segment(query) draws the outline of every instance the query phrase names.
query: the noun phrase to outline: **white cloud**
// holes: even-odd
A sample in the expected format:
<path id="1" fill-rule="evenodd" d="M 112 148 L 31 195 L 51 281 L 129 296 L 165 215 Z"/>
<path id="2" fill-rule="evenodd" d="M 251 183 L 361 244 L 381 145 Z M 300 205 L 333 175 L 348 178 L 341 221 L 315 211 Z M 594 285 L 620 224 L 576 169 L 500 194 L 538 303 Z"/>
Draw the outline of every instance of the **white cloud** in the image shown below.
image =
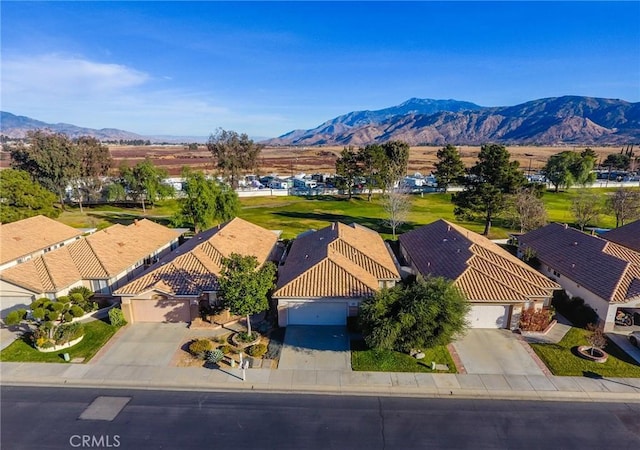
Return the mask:
<path id="1" fill-rule="evenodd" d="M 210 92 L 199 92 L 188 87 L 176 86 L 177 81 L 161 75 L 157 76 L 124 65 L 98 62 L 73 56 L 51 54 L 31 57 L 2 57 L 2 110 L 52 123 L 63 122 L 91 128 L 117 128 L 147 135 L 171 134 L 176 135 L 207 135 L 219 127 L 262 136 L 274 136 L 288 130 L 286 123 L 290 120 L 254 104 L 243 106 L 241 99 L 237 98 L 231 104 L 223 104 Z M 263 114 L 256 114 L 254 108 L 262 109 Z"/>

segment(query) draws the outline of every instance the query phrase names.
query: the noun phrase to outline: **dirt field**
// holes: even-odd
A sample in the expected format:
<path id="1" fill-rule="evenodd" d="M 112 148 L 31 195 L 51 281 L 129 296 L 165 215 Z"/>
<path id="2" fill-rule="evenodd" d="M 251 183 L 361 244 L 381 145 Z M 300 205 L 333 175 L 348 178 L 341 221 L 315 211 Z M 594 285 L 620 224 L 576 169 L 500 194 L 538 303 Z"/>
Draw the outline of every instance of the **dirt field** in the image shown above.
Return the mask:
<path id="1" fill-rule="evenodd" d="M 189 150 L 186 146 L 178 145 L 125 146 L 109 145 L 110 150 L 115 162 L 114 167 L 118 167 L 122 161 L 128 161 L 129 165 L 134 165 L 148 156 L 155 164 L 164 168 L 173 176 L 179 175 L 182 166 L 186 165 L 207 171 L 214 171 L 214 166 L 210 154 L 204 145 L 199 146 L 198 150 Z M 259 175 L 277 173 L 281 175 L 289 175 L 300 172 L 313 173 L 332 173 L 335 169 L 335 160 L 343 147 L 314 147 L 292 148 L 284 147 L 280 148 L 266 148 L 262 151 L 259 161 Z M 547 147 L 527 146 L 513 146 L 508 148 L 515 160 L 519 161 L 521 167 L 534 170 L 543 167 L 550 155 L 566 150 L 582 151 L 586 146 Z M 433 171 L 439 146 L 431 147 L 411 147 L 408 173 L 420 172 L 426 175 Z M 459 149 L 466 165 L 470 166 L 475 163 L 480 147 L 460 146 Z M 591 147 L 604 160 L 608 154 L 620 152 L 620 147 Z M 3 152 L 0 156 L 0 168 L 8 167 L 10 163 L 8 153 Z"/>
<path id="2" fill-rule="evenodd" d="M 259 162 L 259 174 L 277 173 L 281 175 L 303 172 L 309 173 L 324 172 L 333 172 L 335 168 L 335 160 L 343 147 L 307 147 L 303 148 L 266 148 L 262 151 Z M 125 159 L 132 165 L 148 156 L 156 164 L 165 168 L 173 175 L 179 174 L 182 166 L 187 165 L 208 171 L 214 170 L 210 154 L 203 145 L 196 151 L 190 151 L 185 146 L 110 146 L 111 153 L 116 162 L 116 167 Z M 524 169 L 539 169 L 545 164 L 549 156 L 564 150 L 582 151 L 585 146 L 550 147 L 515 146 L 507 148 Z M 433 171 L 437 152 L 440 147 L 412 147 L 410 151 L 409 173 L 420 172 L 426 175 Z M 461 146 L 459 149 L 466 165 L 470 166 L 475 163 L 480 147 Z M 591 147 L 603 160 L 608 154 L 619 152 L 619 147 Z"/>

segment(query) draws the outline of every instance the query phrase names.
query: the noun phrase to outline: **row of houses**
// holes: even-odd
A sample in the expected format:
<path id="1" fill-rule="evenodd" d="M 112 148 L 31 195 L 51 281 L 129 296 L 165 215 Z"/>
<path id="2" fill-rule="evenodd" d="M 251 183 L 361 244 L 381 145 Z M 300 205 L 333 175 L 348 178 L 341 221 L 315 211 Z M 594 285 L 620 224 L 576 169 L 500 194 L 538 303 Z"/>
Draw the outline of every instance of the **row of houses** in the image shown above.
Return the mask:
<path id="1" fill-rule="evenodd" d="M 261 265 L 270 260 L 278 265 L 278 278 L 273 297 L 280 325 L 341 325 L 358 313 L 360 301 L 383 288 L 395 286 L 404 275 L 441 276 L 454 281 L 471 304 L 468 322 L 475 328 L 517 328 L 521 311 L 528 307 L 541 308 L 549 305 L 554 291 L 562 288 L 572 295 L 582 297 L 598 314 L 606 330 L 612 329 L 618 308 L 640 313 L 640 221 L 610 232 L 603 238 L 586 234 L 561 224 L 552 224 L 518 237 L 520 255 L 534 253 L 540 262 L 539 271 L 485 237 L 442 219 L 400 235 L 396 255 L 375 231 L 356 224 L 332 223 L 323 229 L 307 231 L 295 239 L 284 256 L 278 251 L 279 235 L 242 219 L 237 218 L 199 234 L 177 247 L 180 233 L 144 219 L 128 226 L 116 225 L 0 271 L 0 295 L 3 313 L 42 295 L 53 297 L 63 295 L 73 286 L 84 285 L 104 295 L 111 295 L 120 302 L 128 322 L 189 322 L 198 316 L 201 307 L 216 304 L 222 258 L 235 253 L 255 256 Z M 3 224 L 0 229 L 3 242 L 8 235 Z"/>

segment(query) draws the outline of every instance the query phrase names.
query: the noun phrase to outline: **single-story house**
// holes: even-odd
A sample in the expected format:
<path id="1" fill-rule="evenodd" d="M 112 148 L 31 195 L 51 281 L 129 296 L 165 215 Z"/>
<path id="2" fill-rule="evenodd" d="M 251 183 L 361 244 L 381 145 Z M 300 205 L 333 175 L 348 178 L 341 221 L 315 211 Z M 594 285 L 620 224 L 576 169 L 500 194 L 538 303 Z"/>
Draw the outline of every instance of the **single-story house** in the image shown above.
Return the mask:
<path id="1" fill-rule="evenodd" d="M 27 307 L 35 298 L 46 297 L 53 299 L 68 293 L 71 288 L 84 285 L 99 295 L 109 296 L 112 291 L 135 277 L 160 257 L 178 246 L 181 233 L 148 220 L 144 219 L 127 226 L 116 224 L 77 241 L 0 272 L 0 297 L 3 318 L 9 310 Z"/>
<path id="2" fill-rule="evenodd" d="M 0 271 L 24 262 L 48 252 L 69 244 L 81 238 L 83 231 L 71 227 L 42 215 L 32 217 L 6 224 L 0 224 Z"/>
<path id="3" fill-rule="evenodd" d="M 476 233 L 444 220 L 440 220 L 403 234 L 399 236 L 401 257 L 416 275 L 443 277 L 453 281 L 456 286 L 461 290 L 471 305 L 467 319 L 471 328 L 503 328 L 518 329 L 521 310 L 533 307 L 538 309 L 549 305 L 554 291 L 560 288 L 557 284 L 541 274 L 495 243 Z"/>
<path id="4" fill-rule="evenodd" d="M 127 322 L 190 322 L 198 316 L 200 303 L 204 301 L 214 305 L 217 300 L 218 280 L 222 270 L 222 259 L 234 253 L 255 256 L 261 265 L 273 258 L 279 234 L 238 218 L 197 234 L 175 250 L 161 259 L 138 278 L 119 288 L 113 295 L 120 297 L 122 309 Z"/>
<path id="5" fill-rule="evenodd" d="M 632 309 L 631 313 L 640 312 L 640 253 L 596 236 L 586 234 L 565 224 L 553 223 L 518 237 L 519 247 L 519 254 L 524 255 L 530 249 L 540 263 L 540 271 L 559 283 L 569 295 L 581 298 L 594 309 L 603 323 L 604 331 L 611 331 L 615 324 L 615 317 L 619 308 Z"/>
<path id="6" fill-rule="evenodd" d="M 621 245 L 637 252 L 640 253 L 640 219 L 620 227 L 606 232 L 599 236 L 607 240 Z"/>
<path id="7" fill-rule="evenodd" d="M 272 297 L 277 300 L 278 320 L 280 326 L 295 325 L 345 325 L 348 316 L 357 316 L 361 301 L 384 287 L 393 287 L 400 279 L 398 268 L 390 250 L 377 232 L 357 224 L 347 225 L 337 222 L 321 230 L 304 233 L 295 239 L 284 262 L 280 267 L 276 290 Z"/>

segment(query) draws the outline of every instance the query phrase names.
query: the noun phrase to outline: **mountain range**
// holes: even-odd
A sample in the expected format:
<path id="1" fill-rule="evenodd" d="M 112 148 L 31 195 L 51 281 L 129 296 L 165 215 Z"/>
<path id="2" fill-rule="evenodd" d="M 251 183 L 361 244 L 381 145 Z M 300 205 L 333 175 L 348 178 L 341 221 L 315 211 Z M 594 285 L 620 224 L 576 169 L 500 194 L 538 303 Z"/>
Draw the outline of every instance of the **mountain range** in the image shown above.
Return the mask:
<path id="1" fill-rule="evenodd" d="M 640 142 L 640 103 L 630 103 L 622 100 L 571 96 L 535 100 L 514 106 L 502 107 L 483 107 L 472 103 L 452 100 L 411 99 L 397 106 L 374 111 L 356 111 L 334 118 L 310 130 L 294 130 L 277 138 L 264 141 L 267 145 L 363 145 L 391 140 L 402 140 L 412 145 L 433 144 L 477 145 L 488 142 L 497 142 L 509 144 L 548 145 L 564 143 L 569 144 L 620 144 Z"/>
<path id="2" fill-rule="evenodd" d="M 485 107 L 465 101 L 412 98 L 399 105 L 378 110 L 354 111 L 329 120 L 312 129 L 291 131 L 277 138 L 262 140 L 261 143 L 274 146 L 361 145 L 392 140 L 402 140 L 412 145 L 429 144 L 479 145 L 488 142 L 522 145 L 587 144 L 596 145 L 640 143 L 640 103 L 632 103 L 621 100 L 575 96 L 564 96 L 535 100 L 513 106 L 499 107 Z M 127 131 L 110 128 L 98 129 L 86 128 L 64 123 L 51 124 L 23 116 L 17 116 L 8 112 L 0 112 L 0 133 L 11 138 L 23 138 L 27 131 L 45 128 L 66 134 L 72 138 L 87 135 L 106 141 L 115 140 L 149 140 L 153 142 L 206 142 L 207 136 L 145 136 Z"/>

